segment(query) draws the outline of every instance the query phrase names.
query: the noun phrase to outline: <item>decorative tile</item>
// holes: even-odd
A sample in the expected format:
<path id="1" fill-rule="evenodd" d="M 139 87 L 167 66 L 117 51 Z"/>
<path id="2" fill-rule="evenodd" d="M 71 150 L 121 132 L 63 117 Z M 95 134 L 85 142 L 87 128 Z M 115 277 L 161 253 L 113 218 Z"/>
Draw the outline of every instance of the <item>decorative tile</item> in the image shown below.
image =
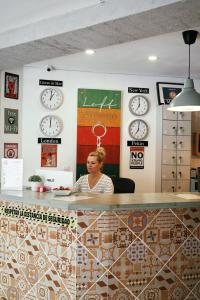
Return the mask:
<path id="1" fill-rule="evenodd" d="M 61 226 L 56 224 L 47 224 L 41 223 L 36 226 L 34 233 L 36 237 L 40 243 L 45 253 L 52 262 L 56 261 L 55 260 L 55 257 L 62 256 L 64 252 L 66 252 L 68 248 L 69 247 L 70 247 L 75 240 L 75 236 L 73 232 L 70 228 L 70 227 Z"/>
<path id="2" fill-rule="evenodd" d="M 3 290 L 1 286 L 1 283 L 0 286 L 0 300 L 7 300 L 6 295 Z"/>
<path id="3" fill-rule="evenodd" d="M 163 262 L 167 262 L 174 254 L 177 250 L 184 242 L 191 233 L 177 217 L 173 214 L 171 210 L 167 209 L 163 209 L 143 232 L 140 237 L 150 248 Z"/>
<path id="4" fill-rule="evenodd" d="M 138 297 L 139 300 L 149 300 L 153 299 L 156 300 L 184 300 L 187 296 L 189 293 L 189 291 L 175 275 L 175 274 L 171 272 L 168 268 L 165 267 L 160 273 L 158 273 L 150 283 L 142 292 Z"/>
<path id="5" fill-rule="evenodd" d="M 199 300 L 199 298 L 198 298 L 192 293 L 191 293 L 184 299 L 187 300 Z"/>
<path id="6" fill-rule="evenodd" d="M 56 300 L 75 300 L 75 289 L 68 291 L 61 278 L 58 274 L 54 268 L 52 268 L 48 270 L 48 271 L 41 279 L 35 288 L 35 293 L 37 297 L 37 300 L 51 300 L 49 299 Z"/>
<path id="7" fill-rule="evenodd" d="M 78 212 L 77 210 L 77 235 L 80 236 L 90 225 L 96 221 L 98 217 L 102 214 L 102 211 L 83 211 L 79 210 Z"/>
<path id="8" fill-rule="evenodd" d="M 4 216 L 2 216 L 0 220 L 0 229 L 1 235 L 4 239 L 8 246 L 10 251 L 14 254 L 23 242 L 26 237 L 30 234 L 36 225 L 36 223 L 30 220 L 28 220 Z"/>
<path id="9" fill-rule="evenodd" d="M 200 299 L 200 280 L 196 285 L 192 291 L 195 296 L 196 296 L 198 300 Z"/>
<path id="10" fill-rule="evenodd" d="M 77 252 L 76 257 L 77 255 L 76 268 L 76 283 L 77 293 L 78 297 L 80 297 L 87 292 L 87 290 L 91 288 L 91 286 L 95 284 L 95 282 L 99 280 L 100 277 L 104 274 L 106 270 L 101 263 L 90 254 L 85 247 L 83 247 L 79 242 L 77 245 Z"/>
<path id="11" fill-rule="evenodd" d="M 195 235 L 200 241 L 200 225 L 193 231 L 193 235 Z"/>
<path id="12" fill-rule="evenodd" d="M 200 208 L 183 208 L 181 209 L 174 209 L 172 210 L 177 216 L 184 224 L 189 230 L 193 231 L 200 223 Z"/>
<path id="13" fill-rule="evenodd" d="M 79 297 L 76 299 L 87 300 L 133 300 L 135 299 L 134 295 L 133 295 L 109 272 L 108 272 L 98 280 L 90 289 L 87 293 L 85 293 L 80 299 Z"/>
<path id="14" fill-rule="evenodd" d="M 0 231 L 0 270 L 3 270 L 4 267 L 10 258 L 12 254 L 9 248 L 9 244 L 4 239 Z M 0 285 L 1 285 L 1 281 L 0 281 Z M 0 278 L 0 280 L 3 279 L 1 278 Z"/>
<path id="15" fill-rule="evenodd" d="M 117 214 L 123 221 L 137 236 L 139 236 L 143 230 L 147 227 L 159 212 L 158 208 L 154 210 L 144 210 L 120 211 L 116 212 Z"/>
<path id="16" fill-rule="evenodd" d="M 24 240 L 24 241 L 21 245 L 13 255 L 13 256 L 17 262 L 17 266 L 20 274 L 24 274 L 27 280 L 31 286 L 35 285 L 40 279 L 47 271 L 50 267 L 51 265 L 48 258 L 45 254 L 40 244 L 35 235 L 31 234 Z"/>
<path id="17" fill-rule="evenodd" d="M 195 286 L 200 279 L 200 241 L 193 236 L 190 236 L 181 247 L 178 251 L 168 263 L 167 265 L 172 269 L 179 278 L 179 279 L 183 281 L 185 285 L 187 285 L 190 290 Z"/>
<path id="18" fill-rule="evenodd" d="M 129 228 L 124 225 L 124 224 L 116 214 L 112 212 L 106 212 L 98 218 L 96 222 L 95 222 L 79 237 L 79 241 L 103 264 L 107 268 L 109 268 L 127 248 L 132 242 L 136 237 Z"/>
<path id="19" fill-rule="evenodd" d="M 19 299 L 24 299 L 25 296 L 31 288 L 31 286 L 26 279 L 25 275 L 21 272 L 19 268 L 18 263 L 13 257 L 6 265 L 4 268 L 3 273 L 1 271 L 1 277 L 4 276 L 4 284 L 2 287 L 2 289 L 6 295 L 6 299 L 14 299 L 12 300 Z"/>
<path id="20" fill-rule="evenodd" d="M 163 263 L 159 259 L 151 250 L 146 247 L 146 246 L 140 239 L 136 239 L 123 254 L 113 265 L 110 270 L 135 296 L 139 295 L 141 292 L 148 284 L 161 269 L 163 267 Z"/>

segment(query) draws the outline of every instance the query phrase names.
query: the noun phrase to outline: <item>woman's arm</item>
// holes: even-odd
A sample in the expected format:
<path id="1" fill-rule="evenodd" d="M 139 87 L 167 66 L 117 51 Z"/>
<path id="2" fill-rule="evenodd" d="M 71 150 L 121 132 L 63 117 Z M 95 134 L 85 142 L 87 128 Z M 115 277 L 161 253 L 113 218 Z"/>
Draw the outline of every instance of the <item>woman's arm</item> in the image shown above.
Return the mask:
<path id="1" fill-rule="evenodd" d="M 111 178 L 106 175 L 105 176 L 104 190 L 104 194 L 105 193 L 113 194 L 114 192 L 114 188 Z"/>

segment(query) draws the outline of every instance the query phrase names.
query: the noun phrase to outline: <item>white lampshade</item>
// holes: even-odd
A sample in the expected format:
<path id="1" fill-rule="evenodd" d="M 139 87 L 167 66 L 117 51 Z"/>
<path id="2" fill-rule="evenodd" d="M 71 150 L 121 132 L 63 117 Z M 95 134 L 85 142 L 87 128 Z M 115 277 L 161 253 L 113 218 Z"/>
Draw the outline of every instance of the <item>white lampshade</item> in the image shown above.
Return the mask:
<path id="1" fill-rule="evenodd" d="M 173 111 L 182 111 L 180 112 L 187 111 L 200 111 L 200 94 L 195 91 L 193 79 L 187 78 L 185 81 L 183 89 L 176 97 L 174 97 L 170 104 L 168 108 L 168 110 Z"/>

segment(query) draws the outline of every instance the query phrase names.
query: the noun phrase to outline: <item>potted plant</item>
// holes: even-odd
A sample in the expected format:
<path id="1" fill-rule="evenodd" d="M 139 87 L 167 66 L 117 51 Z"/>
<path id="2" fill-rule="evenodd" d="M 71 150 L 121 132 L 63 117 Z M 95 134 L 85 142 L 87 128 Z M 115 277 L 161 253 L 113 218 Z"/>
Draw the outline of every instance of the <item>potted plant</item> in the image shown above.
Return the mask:
<path id="1" fill-rule="evenodd" d="M 38 187 L 41 187 L 42 183 L 42 178 L 38 175 L 33 175 L 29 177 L 28 181 L 31 182 L 31 190 L 33 191 L 37 191 Z"/>

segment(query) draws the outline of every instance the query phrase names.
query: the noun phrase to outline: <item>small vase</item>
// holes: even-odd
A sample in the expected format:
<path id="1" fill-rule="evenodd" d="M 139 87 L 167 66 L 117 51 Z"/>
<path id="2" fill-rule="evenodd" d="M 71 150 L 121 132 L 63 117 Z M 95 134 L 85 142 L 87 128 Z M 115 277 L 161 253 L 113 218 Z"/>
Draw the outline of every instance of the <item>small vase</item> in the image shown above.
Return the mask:
<path id="1" fill-rule="evenodd" d="M 37 189 L 41 187 L 41 182 L 31 182 L 31 190 L 33 191 L 37 191 Z"/>

